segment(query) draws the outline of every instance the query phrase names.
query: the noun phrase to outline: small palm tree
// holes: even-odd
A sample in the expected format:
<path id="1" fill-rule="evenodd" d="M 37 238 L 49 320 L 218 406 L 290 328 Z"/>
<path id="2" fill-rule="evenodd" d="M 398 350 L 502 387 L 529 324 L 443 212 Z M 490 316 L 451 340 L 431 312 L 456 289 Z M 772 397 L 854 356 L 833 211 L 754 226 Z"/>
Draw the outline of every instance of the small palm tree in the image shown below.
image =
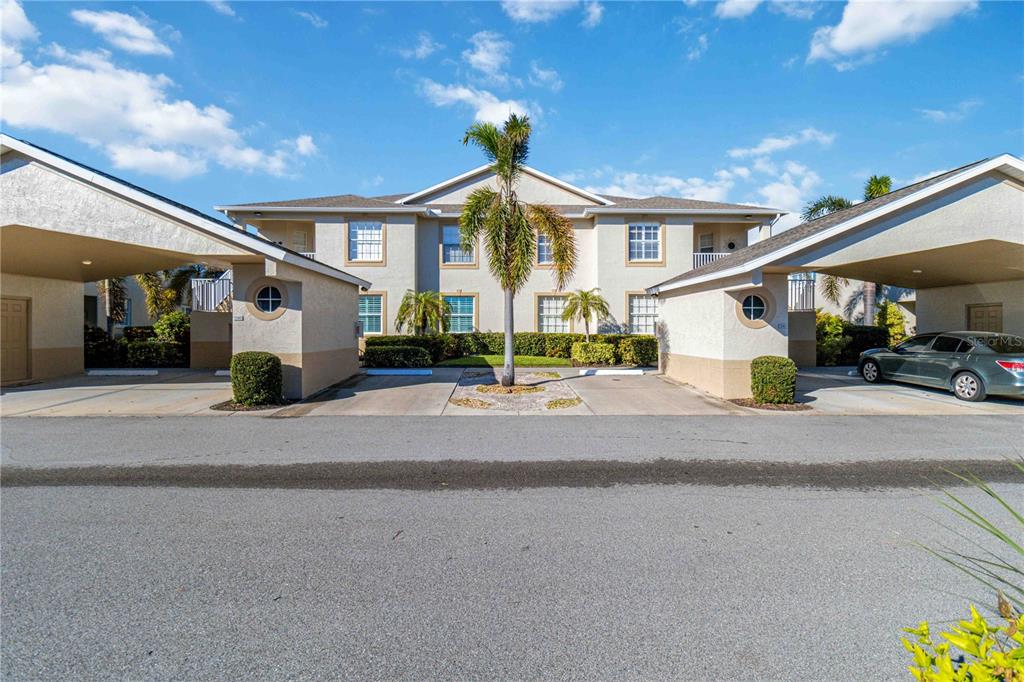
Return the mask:
<path id="1" fill-rule="evenodd" d="M 489 161 L 497 183 L 497 188 L 484 187 L 474 190 L 466 200 L 460 219 L 461 244 L 463 249 L 472 249 L 479 236 L 487 252 L 489 269 L 493 277 L 499 282 L 504 294 L 504 366 L 500 384 L 507 387 L 515 383 L 513 344 L 514 324 L 513 313 L 515 296 L 527 282 L 533 270 L 537 234 L 543 235 L 550 241 L 553 260 L 552 270 L 557 290 L 563 289 L 573 275 L 577 260 L 577 250 L 571 221 L 548 205 L 524 203 L 517 198 L 518 181 L 528 156 L 531 127 L 528 117 L 511 114 L 501 130 L 489 123 L 476 123 L 467 130 L 463 140 L 466 145 L 472 143 L 481 150 Z"/>
<path id="2" fill-rule="evenodd" d="M 562 315 L 563 321 L 581 320 L 584 325 L 586 342 L 590 342 L 590 321 L 593 316 L 599 321 L 608 317 L 610 313 L 607 301 L 598 293 L 599 289 L 595 288 L 590 290 L 578 290 L 569 294 L 566 299 L 565 308 Z"/>
<path id="3" fill-rule="evenodd" d="M 846 198 L 834 195 L 823 195 L 816 200 L 807 204 L 801 216 L 804 221 L 810 221 L 840 210 L 852 207 L 854 203 Z M 841 305 L 840 296 L 842 289 L 849 285 L 849 280 L 836 275 L 822 274 L 820 278 L 820 289 L 823 296 L 836 305 Z M 863 197 L 865 201 L 877 198 L 889 193 L 892 187 L 892 178 L 886 175 L 871 175 L 864 184 Z M 861 297 L 864 302 L 866 324 L 874 319 L 875 301 L 877 297 L 878 285 L 872 282 L 863 282 Z"/>
<path id="4" fill-rule="evenodd" d="M 156 319 L 176 310 L 184 304 L 191 305 L 191 279 L 196 278 L 213 278 L 219 276 L 223 271 L 209 268 L 202 264 L 191 264 L 180 268 L 136 275 L 135 279 L 145 295 L 147 312 L 149 317 Z"/>
<path id="5" fill-rule="evenodd" d="M 407 290 L 399 306 L 396 319 L 396 328 L 400 333 L 404 327 L 412 329 L 417 336 L 426 333 L 433 333 L 439 330 L 445 333 L 448 328 L 450 307 L 438 291 L 427 291 L 415 292 L 411 290 Z"/>

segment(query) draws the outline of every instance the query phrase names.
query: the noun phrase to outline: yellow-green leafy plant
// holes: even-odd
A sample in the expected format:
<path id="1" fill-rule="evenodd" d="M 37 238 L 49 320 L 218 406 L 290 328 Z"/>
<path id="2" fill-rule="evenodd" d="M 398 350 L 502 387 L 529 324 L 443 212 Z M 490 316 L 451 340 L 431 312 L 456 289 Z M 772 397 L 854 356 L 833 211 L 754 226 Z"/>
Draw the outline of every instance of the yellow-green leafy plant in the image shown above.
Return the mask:
<path id="1" fill-rule="evenodd" d="M 1008 599 L 1000 593 L 998 604 L 999 617 L 1005 620 L 1005 625 L 992 624 L 971 605 L 971 619 L 962 621 L 933 639 L 928 622 L 921 622 L 918 627 L 904 629 L 912 638 L 903 637 L 903 646 L 913 655 L 913 662 L 908 668 L 914 678 L 922 682 L 1019 682 L 1024 680 L 1024 615 L 1015 613 Z"/>
<path id="2" fill-rule="evenodd" d="M 904 316 L 900 308 L 896 303 L 889 301 L 883 301 L 879 306 L 875 319 L 875 325 L 887 328 L 889 333 L 889 343 L 890 347 L 897 345 L 906 339 L 905 322 Z"/>

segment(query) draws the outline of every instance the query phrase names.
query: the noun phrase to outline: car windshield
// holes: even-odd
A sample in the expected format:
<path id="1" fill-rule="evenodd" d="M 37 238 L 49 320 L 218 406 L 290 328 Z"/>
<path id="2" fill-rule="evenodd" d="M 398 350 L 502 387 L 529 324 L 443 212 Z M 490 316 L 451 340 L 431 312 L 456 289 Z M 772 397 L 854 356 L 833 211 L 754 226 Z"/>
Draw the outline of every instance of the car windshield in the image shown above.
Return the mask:
<path id="1" fill-rule="evenodd" d="M 1013 354 L 1024 355 L 1024 337 L 1006 334 L 992 336 L 980 336 L 968 338 L 974 344 L 977 351 L 1001 354 Z"/>

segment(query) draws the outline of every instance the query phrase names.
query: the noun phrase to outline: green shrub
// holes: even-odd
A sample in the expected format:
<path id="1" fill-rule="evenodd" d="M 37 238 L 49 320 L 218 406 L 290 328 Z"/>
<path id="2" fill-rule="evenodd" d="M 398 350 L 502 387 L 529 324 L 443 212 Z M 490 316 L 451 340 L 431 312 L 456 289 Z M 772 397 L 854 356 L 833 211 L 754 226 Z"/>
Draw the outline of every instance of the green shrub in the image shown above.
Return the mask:
<path id="1" fill-rule="evenodd" d="M 843 322 L 843 335 L 850 338 L 840 354 L 839 363 L 845 365 L 856 365 L 861 352 L 873 348 L 884 348 L 889 346 L 889 330 L 885 327 L 859 325 Z"/>
<path id="2" fill-rule="evenodd" d="M 120 344 L 123 348 L 123 364 L 128 367 L 137 368 L 176 367 L 184 366 L 185 356 L 182 344 L 174 343 L 166 343 L 154 340 L 132 341 L 121 340 Z"/>
<path id="3" fill-rule="evenodd" d="M 622 339 L 618 346 L 621 363 L 626 365 L 641 366 L 656 366 L 658 362 L 658 340 L 653 336 L 629 336 Z"/>
<path id="4" fill-rule="evenodd" d="M 795 402 L 795 392 L 797 368 L 794 362 L 789 358 L 778 356 L 759 356 L 751 361 L 751 388 L 755 402 L 766 404 L 791 404 Z"/>
<path id="5" fill-rule="evenodd" d="M 187 314 L 180 311 L 175 311 L 162 315 L 152 328 L 158 341 L 183 344 L 187 342 L 190 328 L 190 320 Z"/>
<path id="6" fill-rule="evenodd" d="M 1024 672 L 1024 615 L 1016 614 L 1007 600 L 1000 595 L 999 616 L 1007 622 L 1004 626 L 988 621 L 971 604 L 969 620 L 962 620 L 948 632 L 940 633 L 941 637 L 933 637 L 927 622 L 921 622 L 917 628 L 906 628 L 903 630 L 915 639 L 902 638 L 903 645 L 914 659 L 909 669 L 915 679 L 931 682 L 947 682 L 991 680 L 1018 680 Z"/>
<path id="7" fill-rule="evenodd" d="M 560 333 L 546 334 L 546 342 L 544 355 L 548 357 L 561 358 L 570 358 L 573 343 L 575 343 L 583 340 L 583 336 L 578 334 Z"/>
<path id="8" fill-rule="evenodd" d="M 906 321 L 900 306 L 893 302 L 887 301 L 883 301 L 879 305 L 875 320 L 876 327 L 885 327 L 888 331 L 888 342 L 890 346 L 894 346 L 906 339 Z"/>
<path id="9" fill-rule="evenodd" d="M 844 327 L 842 317 L 818 310 L 816 314 L 816 346 L 817 366 L 829 366 L 836 365 L 850 340 L 849 336 L 843 334 Z"/>
<path id="10" fill-rule="evenodd" d="M 280 404 L 283 400 L 281 359 L 272 353 L 259 351 L 247 351 L 234 354 L 231 359 L 230 370 L 233 393 L 233 401 L 237 404 L 249 407 L 263 405 Z"/>
<path id="11" fill-rule="evenodd" d="M 366 348 L 363 355 L 363 363 L 365 367 L 428 367 L 433 363 L 430 355 L 424 348 L 417 346 L 382 345 Z"/>
<path id="12" fill-rule="evenodd" d="M 546 355 L 547 345 L 547 334 L 532 332 L 522 332 L 514 335 L 514 353 L 517 355 L 542 356 Z"/>
<path id="13" fill-rule="evenodd" d="M 426 351 L 432 362 L 438 362 L 446 358 L 447 337 L 452 336 L 447 334 L 431 334 L 418 336 L 408 335 L 374 336 L 365 338 L 365 345 L 366 349 L 381 347 L 392 347 L 396 346 L 417 347 Z"/>
<path id="14" fill-rule="evenodd" d="M 110 337 L 105 330 L 98 327 L 93 327 L 86 325 L 84 329 L 84 357 L 85 367 L 92 368 L 120 367 L 124 365 L 124 344 Z"/>
<path id="15" fill-rule="evenodd" d="M 615 365 L 615 348 L 612 344 L 593 341 L 589 343 L 585 342 L 577 342 L 572 345 L 571 354 L 571 359 L 574 366 L 585 365 Z"/>
<path id="16" fill-rule="evenodd" d="M 123 327 L 122 332 L 123 338 L 128 341 L 142 341 L 155 338 L 156 334 L 152 326 L 132 326 L 130 327 Z"/>

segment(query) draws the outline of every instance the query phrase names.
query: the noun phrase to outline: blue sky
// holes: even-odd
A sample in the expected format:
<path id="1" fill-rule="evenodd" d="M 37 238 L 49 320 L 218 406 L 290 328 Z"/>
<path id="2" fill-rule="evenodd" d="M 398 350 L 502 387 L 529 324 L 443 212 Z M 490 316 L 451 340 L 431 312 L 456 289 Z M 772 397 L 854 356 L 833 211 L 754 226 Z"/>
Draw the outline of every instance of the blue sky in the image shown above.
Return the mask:
<path id="1" fill-rule="evenodd" d="M 530 113 L 535 123 L 531 165 L 597 191 L 635 195 L 664 194 L 798 209 L 803 202 L 825 192 L 856 196 L 869 173 L 888 173 L 901 183 L 1001 152 L 1021 154 L 1024 143 L 1024 4 L 1017 2 L 693 2 L 361 3 L 196 2 L 152 3 L 3 3 L 3 129 L 208 212 L 216 204 L 354 192 L 369 195 L 414 191 L 483 163 L 478 152 L 461 146 L 461 134 L 475 119 L 497 119 L 512 110 Z"/>

